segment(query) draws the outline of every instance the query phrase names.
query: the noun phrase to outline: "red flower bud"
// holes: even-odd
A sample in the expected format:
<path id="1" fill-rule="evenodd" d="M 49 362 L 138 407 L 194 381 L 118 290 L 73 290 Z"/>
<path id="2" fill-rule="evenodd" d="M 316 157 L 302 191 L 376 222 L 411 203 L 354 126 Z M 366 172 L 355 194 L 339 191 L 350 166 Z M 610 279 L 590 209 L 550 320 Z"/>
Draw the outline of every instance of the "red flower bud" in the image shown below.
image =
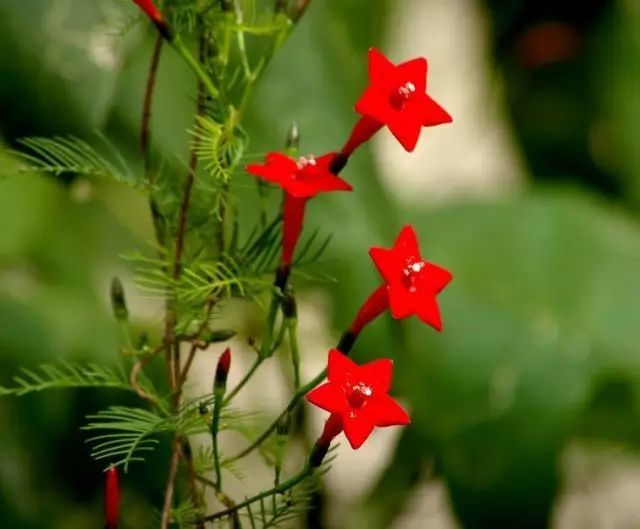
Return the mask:
<path id="1" fill-rule="evenodd" d="M 151 20 L 155 23 L 163 21 L 164 17 L 160 11 L 155 5 L 153 0 L 133 0 L 134 3 L 139 6 L 142 10 L 148 17 Z"/>
<path id="2" fill-rule="evenodd" d="M 215 381 L 214 385 L 215 389 L 220 389 L 225 388 L 228 375 L 230 369 L 231 357 L 231 350 L 227 347 L 219 359 L 218 362 L 215 375 Z"/>
<path id="3" fill-rule="evenodd" d="M 153 0 L 133 0 L 134 3 L 139 6 L 146 15 L 154 24 L 160 33 L 166 40 L 171 41 L 173 38 L 173 34 L 169 25 L 161 11 L 155 5 Z"/>
<path id="4" fill-rule="evenodd" d="M 106 529 L 117 529 L 119 524 L 120 496 L 119 478 L 117 468 L 112 466 L 106 471 L 105 476 L 104 501 L 104 516 Z"/>

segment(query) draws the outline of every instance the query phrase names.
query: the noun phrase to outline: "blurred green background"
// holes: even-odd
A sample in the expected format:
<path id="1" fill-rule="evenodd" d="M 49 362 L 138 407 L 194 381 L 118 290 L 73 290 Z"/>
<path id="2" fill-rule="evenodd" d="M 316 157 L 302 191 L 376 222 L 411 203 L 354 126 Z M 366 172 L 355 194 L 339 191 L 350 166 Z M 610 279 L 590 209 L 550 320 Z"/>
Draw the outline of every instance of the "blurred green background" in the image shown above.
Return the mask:
<path id="1" fill-rule="evenodd" d="M 328 196 L 310 210 L 309 225 L 335 234 L 324 265 L 337 284 L 307 286 L 327 300 L 331 323 L 323 332 L 333 340 L 378 280 L 365 252 L 372 245 L 389 245 L 403 224 L 412 223 L 420 233 L 425 257 L 452 270 L 456 279 L 441 297 L 445 329 L 441 335 L 415 322 L 394 323 L 384 316 L 367 331 L 353 353 L 358 360 L 389 354 L 396 359 L 395 393 L 410 407 L 414 425 L 367 453 L 367 447 L 338 461 L 328 480 L 328 500 L 320 527 L 479 529 L 519 528 L 640 528 L 640 459 L 640 155 L 640 4 L 635 0 L 567 2 L 531 0 L 316 0 L 265 76 L 248 115 L 249 153 L 272 151 L 294 119 L 301 125 L 303 151 L 324 152 L 340 145 L 356 119 L 351 108 L 366 81 L 365 52 L 373 44 L 397 62 L 419 54 L 430 58 L 430 92 L 454 117 L 454 125 L 425 131 L 418 152 L 408 156 L 383 131 L 370 148 L 358 153 L 344 174 L 357 190 L 349 196 Z M 131 275 L 120 255 L 148 247 L 152 234 L 144 198 L 129 189 L 102 181 L 18 173 L 14 157 L 6 149 L 0 156 L 0 232 L 0 384 L 7 384 L 19 368 L 61 358 L 110 360 L 118 350 L 118 334 L 108 308 L 108 283 L 112 274 Z M 137 134 L 143 86 L 153 34 L 133 19 L 125 0 L 0 0 L 0 142 L 12 149 L 20 136 L 72 134 L 90 139 L 103 132 L 139 168 Z M 90 459 L 80 428 L 85 416 L 123 396 L 83 390 L 0 400 L 0 527 L 18 529 L 101 527 L 101 466 Z M 161 66 L 153 133 L 155 151 L 183 158 L 193 110 L 193 79 L 169 50 Z M 125 483 L 125 528 L 143 527 L 150 507 L 161 501 L 167 456 L 160 448 L 146 465 L 134 465 Z M 140 292 L 128 290 L 142 327 L 158 321 L 162 313 L 148 308 Z"/>

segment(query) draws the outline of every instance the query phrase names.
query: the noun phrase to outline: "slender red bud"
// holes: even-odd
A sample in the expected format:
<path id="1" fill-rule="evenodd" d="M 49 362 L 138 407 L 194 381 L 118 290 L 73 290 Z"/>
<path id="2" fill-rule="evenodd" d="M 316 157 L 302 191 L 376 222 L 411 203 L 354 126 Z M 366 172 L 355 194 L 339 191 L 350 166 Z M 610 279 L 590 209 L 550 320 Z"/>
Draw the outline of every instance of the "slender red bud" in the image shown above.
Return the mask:
<path id="1" fill-rule="evenodd" d="M 156 6 L 153 0 L 133 0 L 134 3 L 139 6 L 146 15 L 154 24 L 160 33 L 166 40 L 171 41 L 173 38 L 173 33 L 169 25 L 161 11 Z"/>
<path id="2" fill-rule="evenodd" d="M 117 529 L 119 524 L 120 496 L 119 478 L 117 468 L 112 466 L 106 471 L 105 476 L 104 501 L 104 509 L 105 529 Z"/>
<path id="3" fill-rule="evenodd" d="M 343 429 L 341 416 L 338 414 L 331 414 L 325 423 L 322 434 L 321 435 L 316 442 L 312 450 L 309 461 L 310 466 L 315 468 L 321 465 L 327 453 L 334 438 L 341 433 Z"/>
<path id="4" fill-rule="evenodd" d="M 231 358 L 231 350 L 227 347 L 219 359 L 216 369 L 214 387 L 214 391 L 225 390 L 227 380 L 230 368 Z"/>
<path id="5" fill-rule="evenodd" d="M 305 208 L 308 198 L 296 198 L 285 192 L 284 199 L 283 230 L 282 252 L 281 265 L 282 268 L 290 268 L 296 246 L 302 231 Z"/>
<path id="6" fill-rule="evenodd" d="M 359 147 L 370 139 L 377 132 L 383 127 L 382 123 L 365 116 L 360 119 L 353 128 L 349 138 L 333 161 L 330 168 L 331 172 L 337 175 L 346 165 L 351 154 Z"/>

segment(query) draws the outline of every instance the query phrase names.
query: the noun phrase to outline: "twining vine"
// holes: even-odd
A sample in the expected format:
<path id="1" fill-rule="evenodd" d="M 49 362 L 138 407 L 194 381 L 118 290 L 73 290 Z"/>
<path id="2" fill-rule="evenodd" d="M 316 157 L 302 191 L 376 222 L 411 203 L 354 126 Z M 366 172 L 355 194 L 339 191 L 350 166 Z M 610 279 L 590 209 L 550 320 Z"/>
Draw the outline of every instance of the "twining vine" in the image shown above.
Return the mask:
<path id="1" fill-rule="evenodd" d="M 26 169 L 57 175 L 65 173 L 116 180 L 146 195 L 155 234 L 152 251 L 125 256 L 135 271 L 138 289 L 163 301 L 164 315 L 159 338 L 154 341 L 133 335 L 124 289 L 118 278 L 111 285 L 111 302 L 123 338 L 117 367 L 65 363 L 49 364 L 17 374 L 12 385 L 0 387 L 0 395 L 23 395 L 31 392 L 64 388 L 105 387 L 134 393 L 140 399 L 139 406 L 112 406 L 89 416 L 86 427 L 92 457 L 105 463 L 105 528 L 118 529 L 120 521 L 120 474 L 168 439 L 171 444 L 164 498 L 157 513 L 157 527 L 186 526 L 279 527 L 300 516 L 323 473 L 329 470 L 333 440 L 343 432 L 354 450 L 362 446 L 375 428 L 410 424 L 409 414 L 389 395 L 393 368 L 391 359 L 379 359 L 360 366 L 348 357 L 360 334 L 369 323 L 388 310 L 395 320 L 414 315 L 438 331 L 443 327 L 436 297 L 452 279 L 450 272 L 422 258 L 415 230 L 405 225 L 392 248 L 372 248 L 369 255 L 382 277 L 328 356 L 327 368 L 308 381 L 301 380 L 301 365 L 304 359 L 298 333 L 298 312 L 292 277 L 323 256 L 331 237 L 317 230 L 303 234 L 305 212 L 319 194 L 354 189 L 341 175 L 355 151 L 386 127 L 409 153 L 415 148 L 423 128 L 450 122 L 450 115 L 426 93 L 427 60 L 419 57 L 396 65 L 375 49 L 369 51 L 369 83 L 354 106 L 360 117 L 341 149 L 318 156 L 298 156 L 300 132 L 294 124 L 283 145 L 243 168 L 249 139 L 242 125 L 257 82 L 309 6 L 311 0 L 275 0 L 262 10 L 251 0 L 122 0 L 136 5 L 157 31 L 141 96 L 140 146 L 143 171 L 132 170 L 108 139 L 98 136 L 94 143 L 76 137 L 24 138 L 17 154 Z M 195 87 L 194 114 L 184 171 L 162 169 L 167 153 L 156 153 L 151 135 L 158 70 L 166 53 L 176 53 L 192 71 Z M 233 355 L 228 346 L 219 357 L 210 393 L 186 400 L 185 389 L 196 355 L 212 346 L 230 341 L 239 329 L 220 327 L 218 318 L 232 297 L 259 304 L 268 299 L 261 342 L 251 342 L 256 358 L 234 386 L 227 386 Z M 285 343 L 289 348 L 293 392 L 285 408 L 265 425 L 256 414 L 233 408 L 234 399 Z M 330 414 L 299 472 L 287 473 L 284 464 L 295 417 L 304 398 Z M 252 496 L 233 498 L 226 490 L 227 479 L 242 479 L 242 460 L 256 450 L 274 472 L 274 485 Z M 235 182 L 249 183 L 254 176 L 259 207 L 253 227 L 241 226 L 241 203 L 234 194 Z M 219 440 L 227 431 L 242 435 L 248 441 L 234 453 L 223 454 Z M 281 209 L 271 212 L 268 199 L 274 187 L 282 189 Z M 195 434 L 207 434 L 212 442 L 195 453 L 190 440 Z M 163 363 L 166 379 L 155 380 L 149 367 Z M 213 491 L 216 505 L 205 502 L 205 490 Z M 185 475 L 186 491 L 180 486 L 179 473 Z"/>

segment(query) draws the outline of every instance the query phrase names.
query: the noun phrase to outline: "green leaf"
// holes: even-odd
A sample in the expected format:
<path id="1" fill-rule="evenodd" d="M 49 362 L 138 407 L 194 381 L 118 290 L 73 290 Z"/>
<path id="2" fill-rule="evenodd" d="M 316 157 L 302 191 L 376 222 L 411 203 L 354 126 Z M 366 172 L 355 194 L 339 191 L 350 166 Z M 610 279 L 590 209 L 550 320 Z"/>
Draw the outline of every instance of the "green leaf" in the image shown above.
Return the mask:
<path id="1" fill-rule="evenodd" d="M 123 159 L 113 147 L 103 138 L 109 147 L 112 155 L 117 160 L 112 162 L 83 140 L 72 136 L 47 138 L 43 137 L 32 137 L 24 138 L 17 141 L 24 147 L 25 151 L 12 151 L 20 159 L 27 165 L 23 170 L 48 173 L 58 176 L 64 174 L 73 174 L 106 178 L 141 189 L 146 189 L 146 183 L 138 179 L 127 166 Z"/>
<path id="2" fill-rule="evenodd" d="M 174 431 L 173 423 L 166 417 L 145 409 L 120 406 L 113 406 L 96 414 L 87 417 L 90 421 L 82 430 L 94 432 L 104 432 L 90 438 L 86 441 L 93 445 L 91 455 L 97 460 L 106 460 L 111 464 L 117 466 L 123 466 L 126 473 L 130 463 L 144 461 L 144 453 L 154 450 L 159 441 L 156 436 L 161 433 Z"/>
<path id="3" fill-rule="evenodd" d="M 126 377 L 123 373 L 99 365 L 95 363 L 85 364 L 62 361 L 57 364 L 44 364 L 34 369 L 21 368 L 20 375 L 14 377 L 14 386 L 10 387 L 0 386 L 0 396 L 5 395 L 23 396 L 29 393 L 52 389 L 91 388 L 103 387 L 108 388 L 114 388 L 131 391 L 130 385 Z"/>

